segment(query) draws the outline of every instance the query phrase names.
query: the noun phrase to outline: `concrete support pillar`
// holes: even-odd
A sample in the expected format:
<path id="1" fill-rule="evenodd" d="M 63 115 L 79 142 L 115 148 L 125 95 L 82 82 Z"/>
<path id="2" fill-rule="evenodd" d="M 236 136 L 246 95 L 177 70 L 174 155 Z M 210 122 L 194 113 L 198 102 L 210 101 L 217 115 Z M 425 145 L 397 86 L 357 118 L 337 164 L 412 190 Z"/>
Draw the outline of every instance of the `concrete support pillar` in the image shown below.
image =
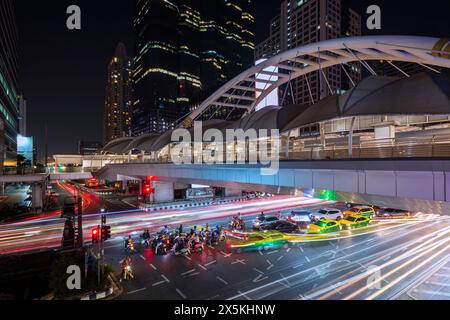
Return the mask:
<path id="1" fill-rule="evenodd" d="M 173 183 L 167 182 L 157 181 L 153 183 L 155 191 L 154 192 L 154 203 L 157 203 L 172 202 L 175 200 L 174 185 Z"/>
<path id="2" fill-rule="evenodd" d="M 139 196 L 142 196 L 143 194 L 143 181 L 141 180 L 139 180 Z"/>
<path id="3" fill-rule="evenodd" d="M 37 213 L 42 213 L 43 210 L 45 193 L 44 183 L 34 183 L 32 186 L 32 202 L 33 210 Z"/>
<path id="4" fill-rule="evenodd" d="M 129 181 L 125 179 L 123 179 L 121 180 L 122 184 L 122 192 L 126 194 L 129 193 L 129 188 L 128 183 Z"/>
<path id="5" fill-rule="evenodd" d="M 0 183 L 0 196 L 4 196 L 5 194 L 5 187 L 6 189 L 5 183 Z"/>
<path id="6" fill-rule="evenodd" d="M 356 119 L 354 116 L 352 119 L 351 126 L 349 134 L 348 149 L 348 156 L 349 158 L 353 158 L 353 143 L 354 131 L 355 127 Z"/>

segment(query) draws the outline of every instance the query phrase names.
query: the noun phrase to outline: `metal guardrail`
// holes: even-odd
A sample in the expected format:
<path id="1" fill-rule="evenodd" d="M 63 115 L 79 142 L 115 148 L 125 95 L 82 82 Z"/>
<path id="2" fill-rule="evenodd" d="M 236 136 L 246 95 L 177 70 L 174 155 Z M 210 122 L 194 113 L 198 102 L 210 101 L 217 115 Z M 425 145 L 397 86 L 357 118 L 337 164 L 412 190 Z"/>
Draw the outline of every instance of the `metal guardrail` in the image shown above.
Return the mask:
<path id="1" fill-rule="evenodd" d="M 437 135 L 435 136 L 424 136 L 381 140 L 361 141 L 353 145 L 352 152 L 350 152 L 348 142 L 343 142 L 321 145 L 319 140 L 314 141 L 297 138 L 289 140 L 289 149 L 286 142 L 280 146 L 279 160 L 295 160 L 300 161 L 323 160 L 369 159 L 391 159 L 414 158 L 450 158 L 450 135 Z M 172 163 L 170 154 L 155 153 L 152 156 L 148 155 L 118 155 L 108 163 L 112 164 L 143 163 L 168 164 Z M 90 172 L 97 176 L 103 172 L 104 168 L 93 168 L 67 167 L 62 170 L 51 170 L 47 173 L 71 173 Z M 224 148 L 224 161 L 234 154 L 228 148 Z M 255 153 L 254 146 L 250 152 Z M 249 158 L 247 150 L 247 163 Z M 11 172 L 8 174 L 16 174 Z"/>
<path id="2" fill-rule="evenodd" d="M 353 146 L 351 154 L 347 143 L 340 143 L 323 146 L 301 147 L 289 147 L 288 158 L 284 152 L 280 158 L 283 160 L 330 160 L 353 159 L 374 159 L 417 158 L 443 158 L 450 157 L 450 136 L 432 136 L 428 137 L 403 138 L 372 141 L 365 141 Z"/>

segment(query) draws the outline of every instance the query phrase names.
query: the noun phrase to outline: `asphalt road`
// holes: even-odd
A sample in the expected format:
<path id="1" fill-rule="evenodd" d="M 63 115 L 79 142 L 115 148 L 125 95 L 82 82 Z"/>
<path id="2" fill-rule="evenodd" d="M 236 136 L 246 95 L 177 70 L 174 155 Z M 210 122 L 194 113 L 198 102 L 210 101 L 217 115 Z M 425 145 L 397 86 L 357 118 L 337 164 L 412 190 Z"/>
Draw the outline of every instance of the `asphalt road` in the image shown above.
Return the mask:
<path id="1" fill-rule="evenodd" d="M 262 212 L 290 210 L 294 208 L 313 204 L 324 205 L 328 202 L 320 200 L 304 198 L 297 198 L 286 196 L 278 196 L 274 198 L 250 200 L 245 202 L 177 210 L 171 210 L 156 212 L 144 212 L 137 210 L 114 212 L 107 212 L 107 223 L 112 226 L 112 233 L 113 237 L 127 236 L 134 233 L 141 233 L 146 229 L 153 231 L 158 231 L 165 225 L 176 227 L 182 225 L 207 223 L 205 221 L 224 220 L 224 225 L 228 224 L 232 217 L 240 211 L 244 217 Z M 0 224 L 0 254 L 13 254 L 52 249 L 60 247 L 64 225 L 64 220 L 57 216 L 49 218 L 36 219 L 7 224 Z M 87 244 L 91 241 L 91 230 L 101 224 L 101 214 L 86 214 L 83 218 L 84 239 Z M 99 211 L 102 204 L 101 199 L 93 195 L 85 194 L 83 198 L 84 206 Z"/>
<path id="2" fill-rule="evenodd" d="M 343 234 L 340 240 L 305 243 L 287 248 L 263 252 L 232 253 L 223 248 L 208 248 L 204 254 L 194 254 L 187 258 L 180 256 L 155 256 L 151 250 L 141 249 L 133 257 L 133 267 L 135 279 L 124 283 L 124 294 L 119 298 L 126 300 L 156 300 L 160 299 L 195 300 L 256 300 L 329 299 L 333 300 L 352 299 L 415 299 L 450 298 L 450 262 L 450 219 L 446 217 L 430 217 L 425 220 L 398 224 L 387 224 L 369 234 L 356 236 Z M 122 241 L 118 239 L 107 244 L 108 262 L 120 271 L 118 263 L 125 255 Z"/>

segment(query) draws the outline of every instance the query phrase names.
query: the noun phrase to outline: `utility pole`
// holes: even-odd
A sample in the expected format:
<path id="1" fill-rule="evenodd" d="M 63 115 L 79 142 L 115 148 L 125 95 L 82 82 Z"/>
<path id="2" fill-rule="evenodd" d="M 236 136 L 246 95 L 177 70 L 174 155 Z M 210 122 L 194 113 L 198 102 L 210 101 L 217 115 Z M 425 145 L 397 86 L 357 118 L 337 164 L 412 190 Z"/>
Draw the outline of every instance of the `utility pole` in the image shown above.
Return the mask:
<path id="1" fill-rule="evenodd" d="M 83 215 L 82 198 L 81 192 L 82 191 L 78 190 L 77 202 L 78 208 L 77 212 L 78 212 L 77 220 L 78 226 L 77 225 L 78 231 L 78 244 L 77 242 L 78 248 L 83 248 L 84 244 L 83 232 L 83 228 L 82 215 Z"/>
<path id="2" fill-rule="evenodd" d="M 107 239 L 105 232 L 106 222 L 106 215 L 102 215 L 101 232 L 100 252 L 101 270 L 101 276 L 104 277 L 105 275 L 105 260 L 104 247 L 104 243 Z"/>

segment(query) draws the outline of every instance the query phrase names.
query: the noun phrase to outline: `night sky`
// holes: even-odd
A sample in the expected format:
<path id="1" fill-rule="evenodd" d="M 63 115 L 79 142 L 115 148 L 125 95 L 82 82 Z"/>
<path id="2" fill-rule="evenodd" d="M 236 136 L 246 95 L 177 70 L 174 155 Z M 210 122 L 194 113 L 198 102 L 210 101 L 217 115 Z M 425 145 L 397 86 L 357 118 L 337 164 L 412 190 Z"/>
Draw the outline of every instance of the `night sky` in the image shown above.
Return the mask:
<path id="1" fill-rule="evenodd" d="M 133 6 L 134 0 L 41 0 L 37 1 L 23 0 L 15 0 L 20 37 L 21 83 L 23 92 L 28 101 L 28 135 L 34 136 L 38 147 L 39 159 L 43 158 L 44 128 L 47 122 L 49 130 L 49 155 L 57 153 L 75 153 L 78 140 L 102 140 L 103 112 L 107 65 L 114 52 L 118 42 L 124 42 L 129 52 L 133 54 L 133 36 L 132 32 Z M 450 4 L 447 0 L 429 0 L 416 6 L 409 0 L 354 0 L 354 8 L 358 10 L 366 17 L 365 10 L 371 3 L 381 5 L 383 18 L 381 34 L 397 34 L 424 35 L 441 37 L 450 35 L 450 20 L 448 16 Z M 269 22 L 279 9 L 280 0 L 255 0 L 258 5 L 256 31 L 257 43 L 267 36 L 269 29 Z M 73 4 L 79 5 L 82 10 L 82 31 L 69 31 L 66 27 L 66 8 Z M 365 19 L 363 19 L 364 32 L 369 34 L 365 28 Z"/>

